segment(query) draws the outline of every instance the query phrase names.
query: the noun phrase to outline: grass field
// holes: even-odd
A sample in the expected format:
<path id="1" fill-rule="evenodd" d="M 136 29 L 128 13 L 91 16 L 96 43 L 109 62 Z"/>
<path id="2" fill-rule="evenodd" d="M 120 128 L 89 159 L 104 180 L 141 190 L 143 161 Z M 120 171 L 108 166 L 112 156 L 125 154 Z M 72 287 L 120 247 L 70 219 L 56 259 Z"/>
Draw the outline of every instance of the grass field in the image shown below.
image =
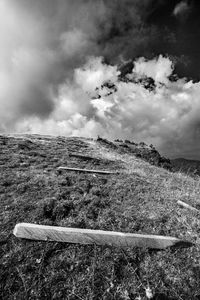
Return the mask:
<path id="1" fill-rule="evenodd" d="M 159 159 L 148 159 L 148 153 L 145 149 L 134 146 L 137 151 L 128 151 L 127 146 L 119 148 L 119 143 L 111 144 L 90 139 L 41 136 L 37 135 L 17 135 L 13 136 L 0 136 L 0 201 L 1 205 L 0 216 L 0 299 L 104 299 L 151 299 L 165 299 L 200 299 L 200 214 L 179 207 L 176 201 L 181 200 L 200 209 L 200 178 L 170 171 L 166 161 L 167 169 L 159 166 Z M 195 243 L 191 248 L 176 248 L 159 251 L 148 249 L 128 248 L 124 249 L 107 246 L 69 244 L 65 243 L 32 241 L 16 238 L 12 233 L 15 223 L 26 222 L 49 225 L 95 229 L 174 236 Z M 56 169 L 60 166 L 119 171 L 119 175 L 99 175 L 63 172 L 59 175 Z M 68 156 L 74 152 L 94 158 L 88 159 Z"/>

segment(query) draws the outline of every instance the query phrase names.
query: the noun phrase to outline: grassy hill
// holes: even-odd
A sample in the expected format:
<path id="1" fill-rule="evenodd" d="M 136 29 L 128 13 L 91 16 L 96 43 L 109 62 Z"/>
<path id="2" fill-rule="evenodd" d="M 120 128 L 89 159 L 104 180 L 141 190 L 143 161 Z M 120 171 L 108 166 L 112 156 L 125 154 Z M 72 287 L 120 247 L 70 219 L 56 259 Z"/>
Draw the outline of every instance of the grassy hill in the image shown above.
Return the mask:
<path id="1" fill-rule="evenodd" d="M 190 174 L 195 176 L 196 175 L 200 176 L 200 161 L 196 160 L 190 160 L 182 158 L 177 158 L 172 160 L 171 159 L 171 163 L 174 169 L 174 170 L 184 172 L 182 173 Z"/>
<path id="2" fill-rule="evenodd" d="M 15 135 L 11 136 L 0 136 L 0 265 L 0 299 L 113 299 L 148 299 L 146 292 L 148 288 L 152 291 L 152 299 L 200 299 L 200 214 L 181 208 L 177 204 L 178 199 L 184 201 L 195 207 L 200 209 L 200 180 L 181 173 L 171 173 L 169 160 L 162 158 L 156 150 L 143 144 L 138 145 L 120 141 L 112 143 L 100 138 L 96 140 L 79 138 L 72 138 L 31 135 Z M 69 244 L 65 243 L 32 241 L 16 238 L 12 233 L 15 223 L 26 222 L 48 225 L 68 226 L 82 228 L 109 230 L 137 233 L 167 235 L 177 237 L 195 243 L 191 248 L 176 248 L 159 251 L 148 249 L 129 248 L 124 249 L 107 246 Z M 119 175 L 97 175 L 66 172 L 58 174 L 56 167 L 67 166 L 73 167 L 119 171 Z M 89 156 L 88 158 L 69 156 L 73 153 Z"/>

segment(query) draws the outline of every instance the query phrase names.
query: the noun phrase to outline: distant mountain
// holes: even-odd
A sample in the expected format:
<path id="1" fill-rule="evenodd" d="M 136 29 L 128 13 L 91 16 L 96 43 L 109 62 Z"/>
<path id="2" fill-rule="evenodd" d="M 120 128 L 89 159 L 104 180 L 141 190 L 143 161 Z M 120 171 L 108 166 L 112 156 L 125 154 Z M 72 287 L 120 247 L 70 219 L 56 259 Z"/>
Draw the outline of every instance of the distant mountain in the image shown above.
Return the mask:
<path id="1" fill-rule="evenodd" d="M 175 159 L 171 159 L 171 163 L 175 171 L 179 171 L 190 174 L 195 174 L 200 176 L 200 161 L 196 160 L 191 160 L 183 158 L 179 158 Z"/>

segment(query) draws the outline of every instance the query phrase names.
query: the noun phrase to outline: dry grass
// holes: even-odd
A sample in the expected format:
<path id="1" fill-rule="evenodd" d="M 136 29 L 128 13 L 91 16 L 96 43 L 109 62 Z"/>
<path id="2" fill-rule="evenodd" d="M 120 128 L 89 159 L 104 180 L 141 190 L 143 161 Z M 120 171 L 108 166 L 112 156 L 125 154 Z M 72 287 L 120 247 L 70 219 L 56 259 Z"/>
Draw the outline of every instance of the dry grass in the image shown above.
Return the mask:
<path id="1" fill-rule="evenodd" d="M 57 138 L 36 136 L 0 137 L 1 154 L 0 159 L 0 196 L 1 206 L 0 219 L 1 223 L 0 258 L 0 299 L 136 299 L 147 299 L 146 291 L 149 287 L 155 299 L 200 299 L 200 278 L 199 215 L 195 213 L 179 207 L 177 201 L 182 200 L 197 208 L 200 204 L 199 190 L 200 180 L 180 173 L 172 173 L 162 168 L 153 166 L 131 154 L 118 152 L 93 141 L 75 138 L 66 139 L 62 137 Z M 160 251 L 128 248 L 124 249 L 105 246 L 85 245 L 77 245 L 49 242 L 28 241 L 15 238 L 12 233 L 15 224 L 22 221 L 42 224 L 143 233 L 170 235 L 185 239 L 194 243 L 194 247 L 171 249 Z M 72 167 L 119 170 L 120 175 L 110 176 L 70 173 L 56 174 L 56 167 L 66 164 Z M 100 160 L 85 160 L 78 158 L 69 158 L 67 153 L 72 151 L 100 158 Z"/>

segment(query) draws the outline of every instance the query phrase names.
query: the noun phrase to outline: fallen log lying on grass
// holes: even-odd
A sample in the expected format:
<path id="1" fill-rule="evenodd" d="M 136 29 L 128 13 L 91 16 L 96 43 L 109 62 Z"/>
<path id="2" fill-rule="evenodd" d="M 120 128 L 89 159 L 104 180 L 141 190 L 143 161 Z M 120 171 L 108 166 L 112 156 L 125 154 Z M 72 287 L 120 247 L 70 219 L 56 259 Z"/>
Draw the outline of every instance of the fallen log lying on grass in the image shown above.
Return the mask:
<path id="1" fill-rule="evenodd" d="M 193 207 L 186 203 L 179 200 L 177 203 L 179 206 L 189 209 L 196 212 L 200 213 L 200 210 L 197 209 Z"/>
<path id="2" fill-rule="evenodd" d="M 95 230 L 86 229 L 68 228 L 63 227 L 49 226 L 26 223 L 20 223 L 15 226 L 13 233 L 17 237 L 35 240 L 55 241 L 62 242 L 73 243 L 86 244 L 109 245 L 123 247 L 137 247 L 158 249 L 162 249 L 173 246 L 191 246 L 191 243 L 183 241 L 177 238 L 173 237 L 162 236 L 152 235 L 145 235 L 129 233 L 124 233 L 111 231 Z"/>
<path id="3" fill-rule="evenodd" d="M 60 172 L 65 170 L 66 171 L 71 171 L 82 172 L 93 173 L 105 175 L 115 174 L 119 174 L 119 172 L 105 171 L 101 170 L 97 170 L 81 169 L 77 168 L 65 167 L 58 167 L 57 171 L 58 170 Z"/>

